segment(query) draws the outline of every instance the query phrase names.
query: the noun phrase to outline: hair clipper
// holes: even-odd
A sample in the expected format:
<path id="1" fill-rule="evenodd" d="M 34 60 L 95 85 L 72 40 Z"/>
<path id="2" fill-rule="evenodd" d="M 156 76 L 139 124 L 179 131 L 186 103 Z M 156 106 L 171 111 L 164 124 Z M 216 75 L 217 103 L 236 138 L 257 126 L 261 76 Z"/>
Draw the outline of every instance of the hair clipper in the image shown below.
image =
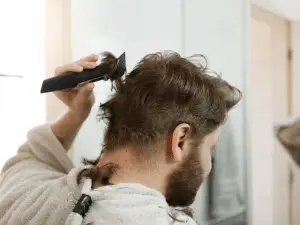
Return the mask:
<path id="1" fill-rule="evenodd" d="M 83 83 L 90 82 L 94 82 L 102 80 L 106 81 L 109 80 L 115 80 L 123 76 L 126 71 L 126 57 L 124 52 L 119 58 L 115 59 L 116 61 L 114 68 L 105 63 L 101 63 L 93 69 L 85 69 L 80 72 L 67 72 L 45 80 L 43 81 L 41 89 L 41 93 L 44 93 L 56 91 L 73 88 Z"/>

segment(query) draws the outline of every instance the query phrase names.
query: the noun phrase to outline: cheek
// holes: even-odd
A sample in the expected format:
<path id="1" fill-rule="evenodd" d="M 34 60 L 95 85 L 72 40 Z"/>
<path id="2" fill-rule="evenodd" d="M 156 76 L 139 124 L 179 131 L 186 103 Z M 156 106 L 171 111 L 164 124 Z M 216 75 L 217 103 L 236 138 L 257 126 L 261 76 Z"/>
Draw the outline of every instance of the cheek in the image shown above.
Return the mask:
<path id="1" fill-rule="evenodd" d="M 207 149 L 205 148 L 200 150 L 200 161 L 203 171 L 204 176 L 207 177 L 209 174 L 211 170 L 212 166 L 212 158 L 210 149 Z"/>

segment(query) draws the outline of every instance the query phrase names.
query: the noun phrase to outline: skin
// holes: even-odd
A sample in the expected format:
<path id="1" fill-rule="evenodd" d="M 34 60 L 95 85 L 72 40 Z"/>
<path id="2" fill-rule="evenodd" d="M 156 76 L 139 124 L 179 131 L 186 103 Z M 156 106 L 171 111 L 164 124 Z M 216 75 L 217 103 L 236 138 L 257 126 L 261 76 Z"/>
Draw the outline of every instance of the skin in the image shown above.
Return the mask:
<path id="1" fill-rule="evenodd" d="M 168 183 L 169 177 L 177 171 L 189 155 L 194 149 L 190 147 L 191 139 L 191 128 L 189 124 L 182 123 L 175 128 L 172 134 L 165 138 L 165 142 L 160 145 L 156 154 L 148 160 L 141 161 L 134 153 L 134 150 L 130 145 L 125 148 L 115 149 L 114 151 L 104 153 L 99 161 L 98 166 L 108 163 L 118 164 L 119 168 L 117 173 L 111 177 L 110 182 L 112 184 L 133 182 L 143 184 L 148 187 L 153 188 L 161 192 L 162 194 L 167 195 Z M 80 87 L 71 90 L 55 92 L 56 95 L 68 108 L 67 112 L 58 120 L 51 125 L 52 130 L 54 134 L 61 142 L 66 149 L 69 149 L 81 126 L 88 116 L 94 103 L 94 96 L 93 92 L 94 84 L 88 83 Z M 211 170 L 212 151 L 218 140 L 220 132 L 220 128 L 217 129 L 205 137 L 197 148 L 201 170 L 201 174 L 196 175 L 201 177 L 201 181 L 207 177 Z M 79 72 L 85 69 L 93 69 L 96 65 L 98 59 L 98 55 L 90 55 L 76 62 L 57 68 L 55 74 L 57 75 L 66 71 Z"/>
<path id="2" fill-rule="evenodd" d="M 159 150 L 163 154 L 158 154 L 147 162 L 141 162 L 133 153 L 132 149 L 128 148 L 123 148 L 110 152 L 104 153 L 98 164 L 100 166 L 110 163 L 116 164 L 120 166 L 120 168 L 116 174 L 109 181 L 114 184 L 121 183 L 140 183 L 157 190 L 166 195 L 168 181 L 167 177 L 175 171 L 182 163 L 190 153 L 189 143 L 190 139 L 189 138 L 190 126 L 186 124 L 181 124 L 176 127 L 171 137 L 172 145 L 168 148 L 166 147 Z M 212 165 L 211 161 L 212 157 L 212 152 L 218 140 L 220 132 L 220 127 L 205 137 L 199 149 L 199 158 L 203 172 L 201 180 L 204 180 L 210 173 Z M 171 153 L 166 158 L 167 152 Z"/>
<path id="3" fill-rule="evenodd" d="M 93 95 L 94 83 L 88 83 L 84 85 L 70 90 L 56 92 L 55 94 L 68 108 L 66 113 L 57 121 L 52 124 L 51 127 L 54 134 L 61 142 L 67 151 L 73 142 L 75 137 L 83 123 L 88 116 L 95 101 L 94 94 Z M 55 75 L 57 75 L 67 71 L 78 72 L 82 71 L 84 69 L 92 69 L 96 67 L 96 63 L 98 59 L 98 56 L 93 54 L 86 57 L 76 62 L 59 67 L 55 71 Z"/>

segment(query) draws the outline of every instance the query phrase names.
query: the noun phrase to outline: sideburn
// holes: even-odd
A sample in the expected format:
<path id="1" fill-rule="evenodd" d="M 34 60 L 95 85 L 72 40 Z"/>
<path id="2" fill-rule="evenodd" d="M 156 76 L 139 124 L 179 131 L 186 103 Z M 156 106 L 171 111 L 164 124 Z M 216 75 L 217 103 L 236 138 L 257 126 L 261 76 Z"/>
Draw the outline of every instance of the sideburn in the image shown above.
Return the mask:
<path id="1" fill-rule="evenodd" d="M 166 199 L 169 205 L 175 207 L 185 207 L 190 206 L 193 202 L 196 196 L 198 190 L 200 186 L 203 181 L 203 169 L 199 157 L 199 150 L 197 144 L 193 144 L 191 147 L 191 152 L 182 164 L 179 169 L 169 176 L 169 181 L 167 189 L 167 194 Z"/>

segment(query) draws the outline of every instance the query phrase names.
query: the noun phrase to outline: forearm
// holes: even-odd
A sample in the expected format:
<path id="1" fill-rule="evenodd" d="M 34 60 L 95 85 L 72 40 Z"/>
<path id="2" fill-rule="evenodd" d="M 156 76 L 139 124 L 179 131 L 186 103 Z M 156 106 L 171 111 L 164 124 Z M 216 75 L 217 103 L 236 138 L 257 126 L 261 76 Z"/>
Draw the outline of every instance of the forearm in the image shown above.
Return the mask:
<path id="1" fill-rule="evenodd" d="M 68 111 L 57 121 L 52 124 L 51 127 L 52 131 L 54 134 L 62 144 L 66 150 L 69 150 L 77 134 L 86 118 L 81 117 L 77 115 L 71 111 Z"/>

